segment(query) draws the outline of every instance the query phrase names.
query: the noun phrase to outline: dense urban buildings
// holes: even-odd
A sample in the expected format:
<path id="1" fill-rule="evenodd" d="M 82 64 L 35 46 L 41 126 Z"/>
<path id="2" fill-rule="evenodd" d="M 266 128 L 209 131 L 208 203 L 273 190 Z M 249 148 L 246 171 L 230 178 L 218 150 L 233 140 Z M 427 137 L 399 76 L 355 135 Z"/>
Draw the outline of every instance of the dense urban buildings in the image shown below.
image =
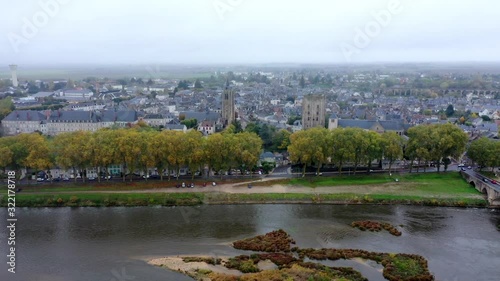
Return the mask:
<path id="1" fill-rule="evenodd" d="M 357 69 L 346 67 L 303 68 L 287 67 L 268 69 L 251 67 L 230 71 L 213 71 L 210 77 L 189 80 L 155 77 L 111 78 L 90 76 L 83 79 L 36 79 L 18 71 L 16 78 L 1 80 L 0 95 L 12 103 L 2 116 L 2 135 L 10 135 L 36 131 L 49 135 L 55 135 L 61 132 L 84 130 L 94 131 L 105 127 L 125 127 L 142 122 L 158 129 L 187 131 L 193 129 L 208 135 L 219 132 L 235 121 L 243 130 L 250 124 L 263 124 L 277 132 L 284 130 L 291 132 L 314 127 L 341 128 L 358 128 L 380 132 L 393 131 L 403 136 L 410 127 L 422 124 L 447 123 L 456 124 L 473 139 L 483 136 L 493 139 L 498 138 L 498 124 L 500 120 L 500 92 L 498 75 L 485 73 L 479 81 L 474 73 L 446 71 L 441 74 L 418 65 L 412 70 L 401 70 L 388 67 L 387 71 L 382 71 L 373 66 Z M 273 135 L 259 127 L 259 133 L 271 139 Z M 197 71 L 205 73 L 206 69 L 201 67 Z M 12 85 L 18 80 L 18 87 Z"/>

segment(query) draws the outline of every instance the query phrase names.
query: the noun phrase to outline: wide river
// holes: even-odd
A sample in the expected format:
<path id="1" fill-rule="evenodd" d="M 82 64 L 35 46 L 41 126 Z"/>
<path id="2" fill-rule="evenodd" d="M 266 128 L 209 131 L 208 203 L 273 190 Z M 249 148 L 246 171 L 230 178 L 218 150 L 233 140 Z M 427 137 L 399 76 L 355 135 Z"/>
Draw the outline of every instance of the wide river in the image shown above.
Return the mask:
<path id="1" fill-rule="evenodd" d="M 145 261 L 150 258 L 172 255 L 186 255 L 205 254 L 217 256 L 237 255 L 245 252 L 232 249 L 229 245 L 232 241 L 282 228 L 292 235 L 299 247 L 319 247 L 356 248 L 374 251 L 419 254 L 428 259 L 430 271 L 436 276 L 436 280 L 462 281 L 500 281 L 500 232 L 496 229 L 500 222 L 500 212 L 487 209 L 469 209 L 405 206 L 349 206 L 327 205 L 205 205 L 197 207 L 151 208 L 146 207 L 130 208 L 18 208 L 16 231 L 16 274 L 7 272 L 7 249 L 6 208 L 0 210 L 1 225 L 0 236 L 1 261 L 0 280 L 5 281 L 133 281 L 193 280 L 184 275 L 148 265 Z M 392 236 L 387 232 L 372 233 L 359 231 L 348 226 L 352 221 L 365 219 L 385 221 L 401 227 L 403 235 L 399 237 Z M 383 280 L 376 264 L 351 261 L 339 261 L 328 263 L 337 266 L 353 266 L 371 280 Z"/>

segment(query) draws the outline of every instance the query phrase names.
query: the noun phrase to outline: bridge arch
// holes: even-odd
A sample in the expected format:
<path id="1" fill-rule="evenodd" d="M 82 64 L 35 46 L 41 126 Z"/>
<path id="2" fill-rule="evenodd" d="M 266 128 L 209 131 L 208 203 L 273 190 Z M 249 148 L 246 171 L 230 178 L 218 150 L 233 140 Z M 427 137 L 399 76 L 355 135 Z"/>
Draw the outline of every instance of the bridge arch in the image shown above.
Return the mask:
<path id="1" fill-rule="evenodd" d="M 486 196 L 486 198 L 489 198 L 489 196 L 487 188 L 482 188 L 481 191 L 482 194 Z"/>
<path id="2" fill-rule="evenodd" d="M 475 188 L 476 186 L 476 185 L 474 181 L 470 181 L 469 183 L 471 186 Z"/>

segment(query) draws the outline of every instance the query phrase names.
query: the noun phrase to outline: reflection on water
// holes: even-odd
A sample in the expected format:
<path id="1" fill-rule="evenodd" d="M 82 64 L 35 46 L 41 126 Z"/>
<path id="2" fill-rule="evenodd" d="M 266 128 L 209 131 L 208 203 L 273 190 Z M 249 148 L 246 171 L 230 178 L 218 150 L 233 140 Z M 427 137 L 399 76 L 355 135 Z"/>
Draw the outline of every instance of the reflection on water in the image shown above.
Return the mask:
<path id="1" fill-rule="evenodd" d="M 500 258 L 499 232 L 496 225 L 500 223 L 500 212 L 483 209 L 464 209 L 404 206 L 342 206 L 320 205 L 234 205 L 163 208 L 18 208 L 17 241 L 17 273 L 13 275 L 4 270 L 0 271 L 0 280 L 100 281 L 118 280 L 116 275 L 132 276 L 137 280 L 192 280 L 183 275 L 147 265 L 143 259 L 168 255 L 210 254 L 216 256 L 239 255 L 247 252 L 235 250 L 229 246 L 232 241 L 282 228 L 291 234 L 299 247 L 321 247 L 354 248 L 380 252 L 399 252 L 420 254 L 429 260 L 430 271 L 435 274 L 437 280 L 492 280 L 498 281 Z M 365 232 L 349 227 L 352 221 L 366 219 L 384 221 L 397 226 L 404 234 L 400 237 L 395 237 L 386 232 Z M 381 274 L 375 265 L 349 261 L 334 261 L 333 266 L 353 266 L 372 280 L 378 280 Z M 7 253 L 7 244 L 0 242 L 1 253 Z M 0 227 L 1 237 L 7 237 L 6 227 Z M 0 263 L 6 265 L 6 255 L 1 254 Z M 1 209 L 0 216 L 6 218 L 6 209 Z"/>

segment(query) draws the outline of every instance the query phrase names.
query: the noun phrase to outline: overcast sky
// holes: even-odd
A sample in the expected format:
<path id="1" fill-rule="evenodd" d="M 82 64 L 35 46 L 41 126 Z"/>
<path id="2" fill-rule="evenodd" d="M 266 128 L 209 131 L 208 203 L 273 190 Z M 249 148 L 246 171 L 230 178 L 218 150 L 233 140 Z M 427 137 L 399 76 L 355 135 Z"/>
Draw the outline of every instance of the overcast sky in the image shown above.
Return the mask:
<path id="1" fill-rule="evenodd" d="M 108 64 L 125 63 L 129 64 L 168 63 L 206 64 L 217 63 L 278 63 L 283 62 L 316 63 L 447 61 L 500 61 L 500 2 L 491 0 L 442 0 L 215 0 L 30 0 L 14 1 L 2 0 L 0 32 L 0 64 Z M 40 3 L 57 3 L 44 9 Z"/>

